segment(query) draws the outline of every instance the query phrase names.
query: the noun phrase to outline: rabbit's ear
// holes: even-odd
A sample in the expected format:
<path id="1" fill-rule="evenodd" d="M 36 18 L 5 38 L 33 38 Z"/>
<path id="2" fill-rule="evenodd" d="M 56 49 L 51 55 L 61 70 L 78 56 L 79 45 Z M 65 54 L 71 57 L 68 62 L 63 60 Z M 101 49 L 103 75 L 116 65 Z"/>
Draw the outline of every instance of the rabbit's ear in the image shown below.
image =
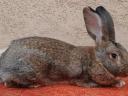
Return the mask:
<path id="1" fill-rule="evenodd" d="M 102 21 L 102 24 L 103 24 L 103 30 L 102 29 L 104 36 L 106 36 L 106 38 L 108 38 L 110 41 L 115 41 L 115 29 L 114 29 L 114 23 L 113 23 L 113 20 L 110 14 L 104 7 L 100 6 L 96 8 L 96 12 L 98 13 Z M 107 36 L 108 36 L 108 37 Z"/>
<path id="2" fill-rule="evenodd" d="M 96 42 L 97 43 L 101 44 L 102 42 L 103 35 L 102 31 L 103 27 L 102 21 L 100 17 L 93 9 L 89 7 L 85 7 L 83 10 L 83 12 L 86 28 L 88 33 Z"/>

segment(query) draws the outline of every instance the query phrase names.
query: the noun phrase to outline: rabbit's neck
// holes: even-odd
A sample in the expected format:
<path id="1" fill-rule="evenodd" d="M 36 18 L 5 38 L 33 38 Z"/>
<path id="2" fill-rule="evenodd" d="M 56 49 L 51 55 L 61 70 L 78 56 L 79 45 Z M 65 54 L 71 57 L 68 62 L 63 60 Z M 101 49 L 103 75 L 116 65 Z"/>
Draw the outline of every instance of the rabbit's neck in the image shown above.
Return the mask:
<path id="1" fill-rule="evenodd" d="M 84 46 L 86 47 L 82 46 L 79 46 L 78 49 L 80 50 L 81 56 L 81 64 L 82 62 L 84 69 L 83 67 L 83 71 L 85 71 L 89 65 L 90 66 L 96 59 L 95 54 L 95 47 L 91 46 Z M 86 68 L 85 69 L 85 67 L 86 67 Z"/>
<path id="2" fill-rule="evenodd" d="M 95 47 L 93 46 L 80 46 L 78 47 L 81 51 L 81 55 L 82 53 L 83 57 L 88 57 L 88 59 L 93 60 L 95 59 Z"/>

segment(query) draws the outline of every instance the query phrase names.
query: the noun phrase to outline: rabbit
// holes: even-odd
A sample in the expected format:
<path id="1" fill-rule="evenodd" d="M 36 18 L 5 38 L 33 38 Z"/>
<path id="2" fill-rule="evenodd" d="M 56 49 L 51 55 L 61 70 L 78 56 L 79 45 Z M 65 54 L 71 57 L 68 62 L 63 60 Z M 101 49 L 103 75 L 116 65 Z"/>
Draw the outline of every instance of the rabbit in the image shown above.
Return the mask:
<path id="1" fill-rule="evenodd" d="M 85 23 L 86 28 L 89 35 L 95 42 L 95 46 L 76 46 L 63 41 L 46 37 L 28 37 L 22 38 L 15 40 L 13 40 L 5 52 L 3 52 L 0 58 L 0 83 L 3 83 L 6 87 L 27 88 L 33 88 L 42 86 L 46 86 L 54 84 L 59 84 L 59 82 L 66 81 L 68 84 L 83 87 L 110 87 L 108 86 L 115 87 L 123 87 L 125 84 L 125 82 L 119 78 L 128 76 L 128 52 L 121 44 L 116 42 L 115 37 L 114 23 L 110 14 L 104 7 L 98 6 L 95 10 L 90 7 L 83 8 L 83 15 Z"/>

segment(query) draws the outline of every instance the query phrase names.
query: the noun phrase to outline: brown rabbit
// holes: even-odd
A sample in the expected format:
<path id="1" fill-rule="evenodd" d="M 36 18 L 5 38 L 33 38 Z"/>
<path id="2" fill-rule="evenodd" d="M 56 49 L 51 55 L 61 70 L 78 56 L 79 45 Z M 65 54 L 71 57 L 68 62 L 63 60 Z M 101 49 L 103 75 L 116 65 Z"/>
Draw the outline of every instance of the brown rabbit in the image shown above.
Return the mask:
<path id="1" fill-rule="evenodd" d="M 76 46 L 54 39 L 43 37 L 32 37 L 24 38 L 16 40 L 13 40 L 9 47 L 2 55 L 0 59 L 0 77 L 1 83 L 3 83 L 8 87 L 27 87 L 44 86 L 57 83 L 60 81 L 66 81 L 70 84 L 85 87 L 93 87 L 108 86 L 112 86 L 121 87 L 125 85 L 125 82 L 119 79 L 117 79 L 117 77 L 126 76 L 128 75 L 128 53 L 124 47 L 120 44 L 116 42 L 115 37 L 115 33 L 113 21 L 110 15 L 106 10 L 106 9 L 101 6 L 100 6 L 95 9 L 94 11 L 92 8 L 86 7 L 83 9 L 83 13 L 86 27 L 89 34 L 95 41 L 96 46 L 89 46 L 91 47 L 86 46 L 80 47 L 81 46 Z"/>

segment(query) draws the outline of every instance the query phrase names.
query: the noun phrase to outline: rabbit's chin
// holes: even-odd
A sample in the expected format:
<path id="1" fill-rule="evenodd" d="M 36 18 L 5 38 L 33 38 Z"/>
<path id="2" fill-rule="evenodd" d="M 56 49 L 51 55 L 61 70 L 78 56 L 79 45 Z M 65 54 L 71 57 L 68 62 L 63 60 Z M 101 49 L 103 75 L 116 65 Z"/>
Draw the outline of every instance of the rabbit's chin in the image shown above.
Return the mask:
<path id="1" fill-rule="evenodd" d="M 128 74 L 124 74 L 120 75 L 120 77 L 127 77 L 128 75 Z"/>

